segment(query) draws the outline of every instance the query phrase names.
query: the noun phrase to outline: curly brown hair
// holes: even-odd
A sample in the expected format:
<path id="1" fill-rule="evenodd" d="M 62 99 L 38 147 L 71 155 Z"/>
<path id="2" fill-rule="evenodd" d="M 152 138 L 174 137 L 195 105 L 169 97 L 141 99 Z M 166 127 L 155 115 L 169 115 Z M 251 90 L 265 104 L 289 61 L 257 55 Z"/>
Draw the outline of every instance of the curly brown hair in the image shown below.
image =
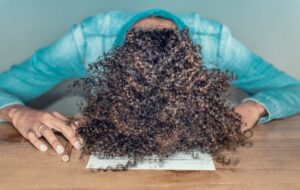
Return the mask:
<path id="1" fill-rule="evenodd" d="M 81 127 L 77 130 L 85 142 L 83 152 L 89 154 L 95 154 L 102 157 L 126 156 L 133 160 L 120 168 L 123 169 L 135 166 L 137 161 L 153 154 L 157 155 L 162 159 L 178 151 L 183 151 L 192 154 L 195 150 L 211 154 L 215 157 L 220 156 L 222 151 L 228 149 L 229 145 L 235 147 L 242 145 L 249 139 L 241 130 L 241 117 L 227 101 L 227 93 L 234 78 L 232 74 L 216 69 L 208 69 L 202 64 L 201 47 L 190 40 L 188 29 L 181 30 L 175 29 L 141 29 L 133 28 L 128 33 L 124 45 L 113 49 L 95 63 L 90 65 L 88 75 L 75 82 L 73 86 L 78 86 L 87 93 L 86 102 L 81 109 L 84 120 L 80 122 Z M 228 160 L 221 159 L 222 164 L 229 164 Z"/>

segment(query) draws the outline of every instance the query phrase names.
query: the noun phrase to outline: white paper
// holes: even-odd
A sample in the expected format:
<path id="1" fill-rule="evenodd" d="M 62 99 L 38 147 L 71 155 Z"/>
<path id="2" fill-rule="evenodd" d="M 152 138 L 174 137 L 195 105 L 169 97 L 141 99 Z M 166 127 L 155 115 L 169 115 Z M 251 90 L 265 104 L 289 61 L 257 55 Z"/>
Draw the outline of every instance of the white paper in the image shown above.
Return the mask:
<path id="1" fill-rule="evenodd" d="M 178 152 L 167 158 L 163 159 L 163 162 L 155 161 L 155 157 L 144 158 L 143 162 L 138 162 L 136 167 L 130 168 L 128 169 L 135 169 L 140 170 L 138 169 L 149 170 L 215 170 L 215 166 L 211 155 L 199 152 L 197 152 L 199 158 L 194 159 L 191 154 L 186 154 L 182 152 Z M 105 159 L 99 158 L 95 155 L 91 155 L 88 162 L 86 167 L 87 169 L 91 168 L 94 169 L 101 168 L 105 168 L 108 166 L 116 167 L 119 164 L 126 164 L 129 159 L 119 157 L 110 159 Z"/>

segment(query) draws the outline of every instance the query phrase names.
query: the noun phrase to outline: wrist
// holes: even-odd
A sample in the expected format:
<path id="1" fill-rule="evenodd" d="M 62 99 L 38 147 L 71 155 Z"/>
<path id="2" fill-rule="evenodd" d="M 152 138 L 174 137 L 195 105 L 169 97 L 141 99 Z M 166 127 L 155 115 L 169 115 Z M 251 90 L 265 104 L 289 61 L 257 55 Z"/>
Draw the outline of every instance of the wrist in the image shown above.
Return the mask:
<path id="1" fill-rule="evenodd" d="M 256 102 L 251 100 L 248 100 L 243 103 L 246 104 L 253 108 L 253 109 L 257 115 L 258 117 L 259 118 L 266 115 L 267 113 L 265 107 L 260 104 Z"/>
<path id="2" fill-rule="evenodd" d="M 25 107 L 24 105 L 20 104 L 13 104 L 15 105 L 11 105 L 1 109 L 0 112 L 1 119 L 2 119 L 8 122 L 12 123 L 14 115 L 15 112 L 23 108 L 24 107 Z"/>

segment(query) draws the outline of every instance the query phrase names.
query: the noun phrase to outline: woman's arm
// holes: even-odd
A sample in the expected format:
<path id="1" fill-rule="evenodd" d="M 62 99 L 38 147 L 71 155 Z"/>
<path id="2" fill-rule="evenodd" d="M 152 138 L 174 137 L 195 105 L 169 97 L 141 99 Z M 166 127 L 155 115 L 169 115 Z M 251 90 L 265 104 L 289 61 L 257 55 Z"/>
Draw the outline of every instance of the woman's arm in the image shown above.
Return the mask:
<path id="1" fill-rule="evenodd" d="M 43 136 L 56 151 L 58 153 L 62 153 L 64 149 L 52 130 L 60 132 L 72 143 L 75 148 L 80 149 L 82 141 L 77 137 L 75 132 L 76 126 L 73 124 L 69 126 L 65 124 L 66 118 L 57 112 L 50 113 L 30 108 L 23 104 L 46 92 L 61 81 L 71 77 L 83 76 L 85 73 L 84 61 L 85 45 L 85 40 L 81 25 L 75 25 L 64 37 L 47 47 L 38 50 L 28 59 L 21 64 L 12 66 L 9 70 L 0 74 L 0 119 L 12 123 L 16 129 L 38 149 L 45 152 L 48 148 L 39 138 Z"/>
<path id="2" fill-rule="evenodd" d="M 259 118 L 259 122 L 262 123 L 275 119 L 284 118 L 300 112 L 300 82 L 294 78 L 277 69 L 272 65 L 268 63 L 263 59 L 252 52 L 242 44 L 231 36 L 229 29 L 223 25 L 220 44 L 220 57 L 223 62 L 222 69 L 232 71 L 238 78 L 233 81 L 233 85 L 243 90 L 251 96 L 242 102 L 252 101 L 264 107 L 267 113 L 267 114 Z"/>
<path id="3" fill-rule="evenodd" d="M 42 151 L 48 150 L 39 138 L 43 136 L 58 153 L 63 153 L 63 148 L 58 140 L 52 130 L 60 132 L 72 143 L 75 148 L 80 149 L 82 141 L 76 134 L 76 130 L 77 126 L 74 124 L 66 125 L 66 117 L 57 112 L 50 113 L 30 108 L 23 104 L 46 92 L 58 83 L 71 77 L 80 77 L 86 74 L 86 65 L 94 61 L 104 50 L 109 49 L 112 38 L 118 30 L 119 25 L 123 22 L 125 15 L 121 12 L 109 12 L 105 13 L 101 13 L 93 17 L 89 17 L 79 24 L 75 26 L 62 38 L 48 47 L 38 50 L 28 59 L 22 63 L 14 66 L 9 70 L 0 75 L 0 119 L 5 120 L 12 123 L 16 129 L 38 149 Z"/>
<path id="4" fill-rule="evenodd" d="M 76 25 L 61 39 L 49 46 L 38 50 L 27 60 L 20 64 L 12 66 L 9 70 L 0 74 L 0 108 L 13 104 L 23 104 L 46 92 L 60 82 L 71 77 L 83 76 L 85 72 L 84 63 L 84 47 L 85 39 L 80 25 Z"/>

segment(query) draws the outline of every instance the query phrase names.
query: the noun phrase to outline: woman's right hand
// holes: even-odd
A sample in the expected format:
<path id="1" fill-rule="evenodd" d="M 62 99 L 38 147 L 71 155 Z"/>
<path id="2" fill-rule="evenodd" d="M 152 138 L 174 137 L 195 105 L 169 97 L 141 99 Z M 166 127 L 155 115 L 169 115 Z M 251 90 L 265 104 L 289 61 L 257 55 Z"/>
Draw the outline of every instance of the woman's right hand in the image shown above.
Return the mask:
<path id="1" fill-rule="evenodd" d="M 76 149 L 80 149 L 83 142 L 81 138 L 76 135 L 76 130 L 77 126 L 74 124 L 67 125 L 66 120 L 68 119 L 58 112 L 54 112 L 50 113 L 33 109 L 29 107 L 22 105 L 14 105 L 6 108 L 3 112 L 7 113 L 6 119 L 13 124 L 15 128 L 19 131 L 21 135 L 30 141 L 38 150 L 43 151 L 48 151 L 48 146 L 39 138 L 44 137 L 55 151 L 60 154 L 64 152 L 64 148 L 53 131 L 57 131 L 64 135 L 72 144 Z"/>

